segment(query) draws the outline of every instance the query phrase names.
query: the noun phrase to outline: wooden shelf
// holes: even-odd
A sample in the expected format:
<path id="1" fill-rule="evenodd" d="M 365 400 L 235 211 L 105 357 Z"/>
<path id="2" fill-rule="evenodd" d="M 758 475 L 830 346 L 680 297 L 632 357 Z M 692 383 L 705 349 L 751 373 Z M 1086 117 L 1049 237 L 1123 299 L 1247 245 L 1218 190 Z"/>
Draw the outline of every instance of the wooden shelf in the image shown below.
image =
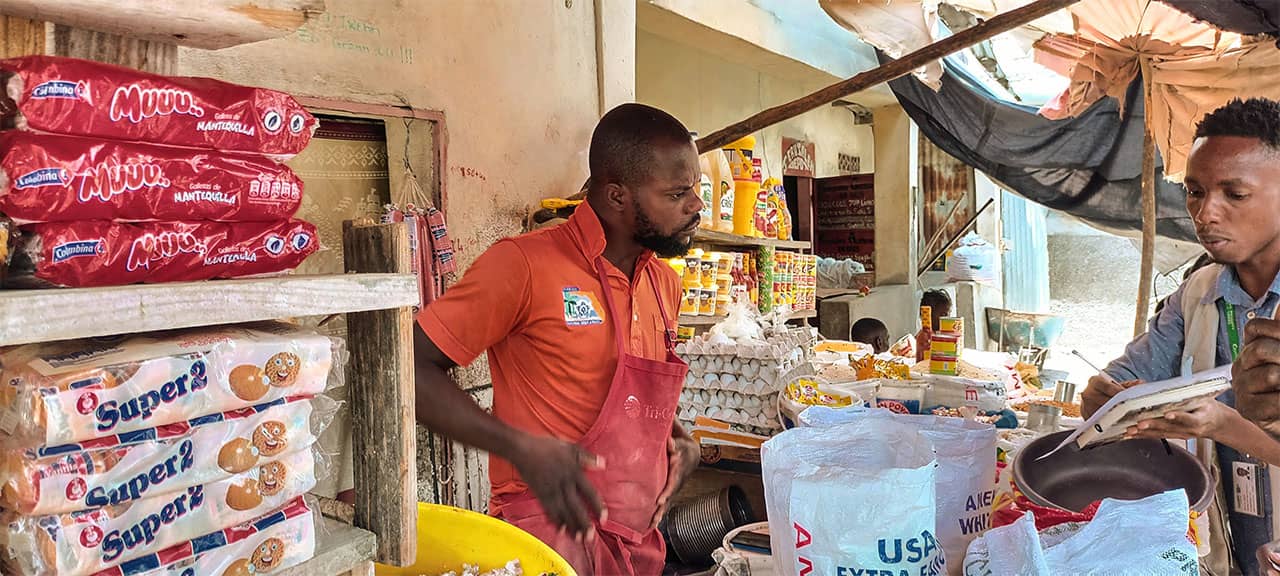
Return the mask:
<path id="1" fill-rule="evenodd" d="M 802 241 L 793 241 L 750 237 L 715 231 L 699 229 L 696 233 L 694 238 L 695 242 L 725 246 L 750 246 L 754 247 L 767 246 L 778 248 L 801 250 L 811 250 L 811 243 Z"/>
<path id="2" fill-rule="evenodd" d="M 376 548 L 375 534 L 332 519 L 325 518 L 317 536 L 316 555 L 310 560 L 298 566 L 275 573 L 274 576 L 301 576 L 342 575 L 350 572 L 361 575 L 360 569 L 366 567 L 373 561 Z"/>
<path id="3" fill-rule="evenodd" d="M 681 315 L 679 318 L 679 325 L 684 326 L 706 326 L 713 325 L 725 319 L 727 316 L 699 316 Z M 802 310 L 791 313 L 789 320 L 813 318 L 817 316 L 816 310 Z"/>
<path id="4" fill-rule="evenodd" d="M 0 290 L 0 346 L 170 329 L 386 309 L 416 305 L 419 297 L 416 277 L 409 274 L 349 274 L 320 276 L 301 276 L 78 289 Z"/>
<path id="5" fill-rule="evenodd" d="M 289 35 L 302 26 L 307 19 L 325 10 L 325 0 L 258 0 L 252 3 L 241 0 L 203 0 L 197 3 L 168 0 L 59 0 L 51 2 L 43 0 L 0 0 L 0 13 L 79 28 L 204 49 L 220 49 Z"/>

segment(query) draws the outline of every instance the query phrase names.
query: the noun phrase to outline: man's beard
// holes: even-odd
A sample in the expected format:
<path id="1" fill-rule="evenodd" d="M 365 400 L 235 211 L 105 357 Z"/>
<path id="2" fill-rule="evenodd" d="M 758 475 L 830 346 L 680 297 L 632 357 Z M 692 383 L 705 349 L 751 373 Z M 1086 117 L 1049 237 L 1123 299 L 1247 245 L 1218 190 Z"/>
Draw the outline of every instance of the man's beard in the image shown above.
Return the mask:
<path id="1" fill-rule="evenodd" d="M 692 244 L 692 237 L 687 241 L 682 241 L 679 233 L 671 235 L 661 235 L 654 224 L 637 205 L 635 209 L 636 219 L 636 231 L 633 238 L 637 243 L 661 257 L 666 258 L 680 257 L 687 254 Z M 680 231 L 696 224 L 700 217 L 695 214 L 691 220 Z"/>

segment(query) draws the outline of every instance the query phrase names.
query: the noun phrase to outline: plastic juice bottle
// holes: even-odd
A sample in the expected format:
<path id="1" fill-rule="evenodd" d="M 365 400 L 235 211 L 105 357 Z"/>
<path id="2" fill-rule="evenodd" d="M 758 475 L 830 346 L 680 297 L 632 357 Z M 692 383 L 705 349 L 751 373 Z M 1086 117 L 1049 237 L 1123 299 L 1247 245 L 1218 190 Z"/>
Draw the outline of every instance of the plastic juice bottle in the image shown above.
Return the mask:
<path id="1" fill-rule="evenodd" d="M 715 183 L 712 176 L 713 166 L 710 154 L 705 154 L 699 157 L 700 177 L 698 192 L 703 205 L 700 215 L 701 220 L 699 226 L 704 229 L 714 229 L 715 219 L 717 208 L 717 200 L 715 196 Z"/>
<path id="2" fill-rule="evenodd" d="M 728 151 L 722 149 L 711 152 L 715 161 L 713 165 L 715 192 L 716 211 L 714 217 L 714 229 L 719 232 L 730 233 L 734 232 L 735 185 Z"/>

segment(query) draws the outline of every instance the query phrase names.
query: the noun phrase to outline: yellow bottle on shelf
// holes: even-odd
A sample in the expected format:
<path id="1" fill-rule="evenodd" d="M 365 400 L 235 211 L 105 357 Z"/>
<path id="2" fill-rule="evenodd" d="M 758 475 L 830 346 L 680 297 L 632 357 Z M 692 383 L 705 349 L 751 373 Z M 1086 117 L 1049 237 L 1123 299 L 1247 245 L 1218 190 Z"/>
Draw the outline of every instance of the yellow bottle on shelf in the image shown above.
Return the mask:
<path id="1" fill-rule="evenodd" d="M 752 178 L 755 141 L 754 136 L 747 136 L 725 147 L 734 180 L 733 233 L 745 236 L 754 236 L 755 207 L 761 184 Z"/>

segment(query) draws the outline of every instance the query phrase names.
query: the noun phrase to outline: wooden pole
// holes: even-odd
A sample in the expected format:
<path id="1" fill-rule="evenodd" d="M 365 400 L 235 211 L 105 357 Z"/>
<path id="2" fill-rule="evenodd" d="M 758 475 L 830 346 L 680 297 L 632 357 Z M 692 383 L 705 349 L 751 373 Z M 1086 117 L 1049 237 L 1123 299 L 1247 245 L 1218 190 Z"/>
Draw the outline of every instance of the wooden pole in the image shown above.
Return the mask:
<path id="1" fill-rule="evenodd" d="M 804 97 L 765 110 L 697 140 L 697 147 L 700 154 L 710 150 L 720 148 L 745 136 L 866 89 L 901 77 L 933 61 L 1021 26 L 1075 3 L 1081 0 L 1037 0 L 1017 9 L 996 16 L 977 25 L 919 49 L 905 56 L 826 87 Z"/>
<path id="2" fill-rule="evenodd" d="M 974 225 L 981 214 L 985 212 L 994 203 L 994 199 L 988 199 L 986 203 L 967 221 L 965 225 L 959 232 L 940 248 L 937 252 L 918 268 L 917 276 L 923 275 L 926 270 L 940 257 L 966 234 L 969 229 Z"/>
<path id="3" fill-rule="evenodd" d="M 1151 91 L 1151 68 L 1149 59 L 1143 58 L 1140 61 L 1143 81 L 1145 125 L 1143 147 L 1142 181 L 1142 231 L 1141 266 L 1135 316 L 1134 331 L 1135 337 L 1145 332 L 1153 288 L 1154 252 L 1156 237 L 1156 220 L 1155 145 L 1149 122 L 1152 104 Z"/>
<path id="4" fill-rule="evenodd" d="M 347 315 L 350 355 L 347 374 L 350 392 L 355 499 L 355 525 L 376 534 L 378 562 L 397 566 L 413 565 L 416 557 L 417 481 L 417 457 L 412 333 L 413 316 L 411 307 L 355 313 Z M 408 233 L 405 224 L 358 224 L 349 220 L 344 223 L 343 248 L 347 272 L 372 273 L 411 273 Z"/>

